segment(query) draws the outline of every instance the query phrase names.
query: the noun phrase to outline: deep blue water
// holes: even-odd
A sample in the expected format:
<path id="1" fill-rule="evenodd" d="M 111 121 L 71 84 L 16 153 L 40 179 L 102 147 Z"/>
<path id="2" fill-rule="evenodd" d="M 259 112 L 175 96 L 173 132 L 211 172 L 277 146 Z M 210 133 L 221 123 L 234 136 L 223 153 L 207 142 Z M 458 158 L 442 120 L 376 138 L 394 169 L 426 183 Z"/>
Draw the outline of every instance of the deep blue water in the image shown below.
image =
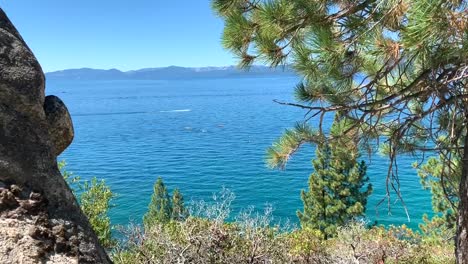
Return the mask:
<path id="1" fill-rule="evenodd" d="M 292 87 L 296 84 L 297 78 L 274 78 L 149 81 L 48 81 L 46 93 L 59 96 L 69 108 L 75 127 L 75 138 L 73 144 L 58 158 L 66 160 L 68 170 L 85 179 L 95 176 L 106 180 L 118 197 L 111 212 L 112 224 L 126 224 L 130 221 L 139 221 L 146 210 L 155 180 L 161 175 L 169 189 L 179 188 L 188 200 L 207 200 L 224 186 L 235 193 L 234 212 L 251 205 L 261 210 L 267 202 L 273 206 L 275 219 L 288 219 L 297 223 L 296 211 L 302 208 L 299 191 L 306 188 L 309 175 L 312 171 L 311 159 L 315 156 L 313 146 L 305 147 L 291 160 L 285 171 L 269 170 L 265 164 L 265 151 L 284 130 L 303 118 L 305 114 L 303 110 L 276 104 L 273 99 L 292 100 Z M 383 224 L 405 224 L 416 227 L 423 214 L 431 211 L 430 192 L 422 190 L 416 172 L 411 166 L 416 157 L 400 157 L 399 168 L 402 193 L 410 213 L 410 224 L 399 202 L 392 204 L 392 215 L 388 215 L 386 203 L 376 209 L 376 203 L 384 197 L 387 160 L 375 154 L 368 166 L 368 171 L 374 190 L 367 207 L 367 218 Z"/>

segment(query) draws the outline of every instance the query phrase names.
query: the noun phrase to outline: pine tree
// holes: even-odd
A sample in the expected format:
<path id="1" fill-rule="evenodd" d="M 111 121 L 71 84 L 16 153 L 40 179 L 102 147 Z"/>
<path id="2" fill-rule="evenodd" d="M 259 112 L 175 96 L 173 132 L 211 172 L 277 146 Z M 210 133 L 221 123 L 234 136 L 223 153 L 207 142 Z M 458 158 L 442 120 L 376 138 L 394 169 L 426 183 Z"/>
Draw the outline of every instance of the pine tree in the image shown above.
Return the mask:
<path id="1" fill-rule="evenodd" d="M 148 212 L 144 216 L 143 220 L 145 227 L 150 227 L 156 223 L 165 223 L 169 222 L 171 218 L 172 208 L 170 197 L 161 177 L 159 177 L 154 185 L 153 192 L 148 208 Z"/>
<path id="2" fill-rule="evenodd" d="M 365 212 L 368 197 L 372 191 L 371 184 L 365 186 L 369 179 L 366 175 L 366 166 L 364 161 L 358 163 L 354 157 L 341 148 L 337 147 L 332 147 L 328 144 L 324 144 L 316 149 L 316 158 L 313 162 L 314 170 L 309 179 L 309 191 L 302 191 L 301 196 L 304 206 L 303 212 L 297 212 L 302 226 L 320 230 L 328 237 L 335 235 L 337 228 L 355 217 L 363 216 Z"/>
<path id="3" fill-rule="evenodd" d="M 467 0 L 325 0 L 321 1 L 303 0 L 213 0 L 213 7 L 226 23 L 221 44 L 240 59 L 239 66 L 248 67 L 256 62 L 263 62 L 275 67 L 279 65 L 291 66 L 303 77 L 295 89 L 297 102 L 281 102 L 277 103 L 303 108 L 307 112 L 299 131 L 288 130 L 270 151 L 270 164 L 282 167 L 300 146 L 325 136 L 332 140 L 337 138 L 328 135 L 324 116 L 335 112 L 347 126 L 341 135 L 348 135 L 355 140 L 358 146 L 371 152 L 373 143 L 379 142 L 389 160 L 389 168 L 387 172 L 387 198 L 390 203 L 393 188 L 399 200 L 404 201 L 398 187 L 397 156 L 403 153 L 410 154 L 427 151 L 443 154 L 453 151 L 461 157 L 462 167 L 459 189 L 459 206 L 457 223 L 456 254 L 458 263 L 468 263 L 468 108 L 468 93 L 467 89 L 468 73 L 468 23 Z M 318 124 L 315 129 L 308 128 L 310 124 Z"/>
<path id="4" fill-rule="evenodd" d="M 176 189 L 173 191 L 172 198 L 172 207 L 171 218 L 172 220 L 181 221 L 185 220 L 188 216 L 188 212 L 184 204 L 184 199 L 182 193 L 178 190 L 180 189 Z"/>
<path id="5" fill-rule="evenodd" d="M 423 217 L 423 224 L 418 225 L 422 232 L 428 236 L 442 237 L 445 233 L 450 239 L 455 233 L 455 229 L 457 214 L 457 209 L 459 200 L 458 193 L 458 187 L 461 175 L 460 158 L 452 155 L 448 157 L 442 156 L 438 158 L 432 157 L 423 165 L 419 167 L 418 173 L 420 177 L 423 188 L 431 190 L 432 198 L 432 207 L 435 214 L 430 218 L 425 214 Z"/>

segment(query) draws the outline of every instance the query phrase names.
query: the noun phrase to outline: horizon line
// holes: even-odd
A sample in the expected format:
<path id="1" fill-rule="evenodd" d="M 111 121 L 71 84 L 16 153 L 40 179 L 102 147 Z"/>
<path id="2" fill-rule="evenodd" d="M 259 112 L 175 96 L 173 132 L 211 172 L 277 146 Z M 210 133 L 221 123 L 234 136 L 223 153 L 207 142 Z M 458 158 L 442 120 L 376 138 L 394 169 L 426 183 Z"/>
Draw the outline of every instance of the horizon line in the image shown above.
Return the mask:
<path id="1" fill-rule="evenodd" d="M 237 65 L 214 66 L 188 66 L 168 65 L 170 66 L 150 67 L 146 67 L 130 70 L 123 70 L 116 68 L 108 68 L 106 69 L 100 68 L 84 67 L 70 68 L 58 70 L 48 71 L 44 71 L 44 74 L 52 73 L 71 70 L 83 70 L 87 69 L 92 70 L 103 70 L 105 71 L 116 70 L 124 73 L 127 72 L 137 71 L 147 69 L 161 69 L 174 67 L 175 68 L 199 69 L 202 68 L 222 68 L 233 67 L 240 70 L 243 70 L 243 68 L 239 68 L 239 66 Z M 266 65 L 258 64 L 254 64 L 256 65 L 252 65 L 249 67 L 256 67 L 275 68 L 279 68 L 284 67 L 289 65 L 273 67 Z"/>

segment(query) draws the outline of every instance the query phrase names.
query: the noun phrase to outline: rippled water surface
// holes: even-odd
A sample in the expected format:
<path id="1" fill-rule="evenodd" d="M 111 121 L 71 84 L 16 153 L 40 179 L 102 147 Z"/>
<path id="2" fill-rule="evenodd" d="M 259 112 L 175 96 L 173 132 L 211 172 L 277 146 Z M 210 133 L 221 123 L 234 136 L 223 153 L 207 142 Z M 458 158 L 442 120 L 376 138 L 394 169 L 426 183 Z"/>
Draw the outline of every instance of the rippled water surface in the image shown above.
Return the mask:
<path id="1" fill-rule="evenodd" d="M 296 210 L 301 209 L 300 190 L 306 188 L 309 175 L 312 171 L 311 161 L 315 149 L 306 146 L 288 165 L 285 171 L 268 170 L 264 164 L 265 150 L 284 130 L 303 118 L 305 112 L 299 109 L 275 104 L 272 99 L 292 100 L 292 88 L 298 80 L 294 78 L 258 78 L 254 79 L 218 79 L 167 81 L 48 81 L 47 94 L 55 94 L 62 98 L 69 108 L 74 122 L 76 135 L 73 144 L 59 157 L 67 161 L 69 170 L 86 179 L 94 176 L 105 179 L 118 196 L 111 214 L 113 224 L 126 224 L 130 220 L 139 221 L 146 210 L 152 191 L 152 186 L 158 175 L 163 178 L 169 189 L 179 188 L 188 200 L 210 199 L 211 195 L 225 186 L 235 192 L 234 212 L 251 205 L 261 209 L 268 203 L 273 205 L 275 220 L 288 218 L 297 223 Z M 370 220 L 385 224 L 407 224 L 416 227 L 423 213 L 430 212 L 431 206 L 429 193 L 422 190 L 415 170 L 411 168 L 411 163 L 415 161 L 416 157 L 401 157 L 399 167 L 402 193 L 410 213 L 412 223 L 408 223 L 403 210 L 399 203 L 392 204 L 392 215 L 388 215 L 386 204 L 379 206 L 376 215 L 376 205 L 384 196 L 387 161 L 375 154 L 369 164 L 368 174 L 374 187 L 374 192 L 369 201 L 367 215 Z"/>

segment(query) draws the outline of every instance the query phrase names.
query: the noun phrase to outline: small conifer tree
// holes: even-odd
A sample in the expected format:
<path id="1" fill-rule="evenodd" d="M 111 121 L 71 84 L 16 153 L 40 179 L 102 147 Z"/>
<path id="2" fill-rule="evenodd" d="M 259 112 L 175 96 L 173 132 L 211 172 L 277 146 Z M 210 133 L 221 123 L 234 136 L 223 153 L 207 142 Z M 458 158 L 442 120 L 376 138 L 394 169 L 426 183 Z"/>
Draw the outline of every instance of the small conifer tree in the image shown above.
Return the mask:
<path id="1" fill-rule="evenodd" d="M 317 158 L 313 161 L 314 170 L 309 179 L 309 190 L 300 192 L 304 207 L 303 211 L 298 211 L 298 216 L 302 226 L 320 230 L 324 233 L 325 237 L 329 237 L 334 235 L 338 227 L 344 224 L 353 218 L 364 215 L 368 197 L 372 191 L 371 183 L 365 186 L 369 179 L 366 175 L 366 166 L 364 161 L 356 162 L 356 156 L 339 146 L 334 146 L 326 143 L 316 149 Z"/>
<path id="2" fill-rule="evenodd" d="M 170 197 L 161 177 L 159 177 L 156 182 L 153 189 L 154 191 L 150 203 L 148 207 L 148 212 L 144 216 L 143 221 L 145 227 L 149 227 L 156 223 L 165 223 L 170 221 L 172 209 Z"/>
<path id="3" fill-rule="evenodd" d="M 421 232 L 427 236 L 440 237 L 447 235 L 450 237 L 454 237 L 457 215 L 457 210 L 459 201 L 458 188 L 461 176 L 461 162 L 460 157 L 452 153 L 448 153 L 448 155 L 442 155 L 438 158 L 434 157 L 429 158 L 426 164 L 419 167 L 418 172 L 423 188 L 431 190 L 432 198 L 432 206 L 434 215 L 430 218 L 426 213 L 423 217 L 423 223 L 419 225 Z"/>
<path id="4" fill-rule="evenodd" d="M 188 212 L 184 204 L 184 199 L 182 193 L 178 190 L 180 189 L 176 189 L 173 191 L 172 198 L 172 208 L 171 219 L 173 220 L 180 221 L 185 220 L 188 216 Z"/>

